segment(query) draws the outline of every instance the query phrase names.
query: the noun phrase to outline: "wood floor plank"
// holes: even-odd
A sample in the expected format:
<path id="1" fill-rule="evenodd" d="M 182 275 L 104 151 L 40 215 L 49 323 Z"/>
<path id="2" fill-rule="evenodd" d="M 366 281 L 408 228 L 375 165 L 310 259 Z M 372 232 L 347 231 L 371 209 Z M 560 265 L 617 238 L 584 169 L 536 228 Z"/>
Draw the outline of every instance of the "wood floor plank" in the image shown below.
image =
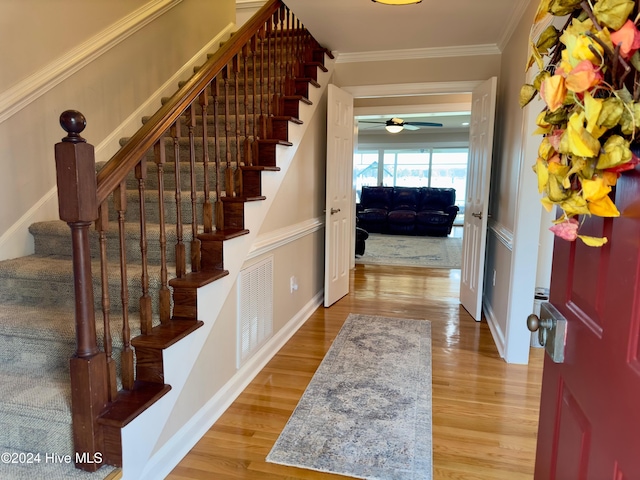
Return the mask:
<path id="1" fill-rule="evenodd" d="M 228 479 L 340 479 L 345 477 L 267 463 L 264 458 L 270 450 L 349 313 L 354 313 L 428 320 L 432 321 L 433 430 L 434 480 L 530 480 L 533 476 L 540 390 L 544 351 L 532 348 L 530 365 L 507 365 L 499 356 L 486 322 L 475 322 L 459 304 L 460 270 L 358 265 L 351 273 L 349 294 L 329 309 L 320 307 L 259 374 L 167 478 L 173 480 Z"/>

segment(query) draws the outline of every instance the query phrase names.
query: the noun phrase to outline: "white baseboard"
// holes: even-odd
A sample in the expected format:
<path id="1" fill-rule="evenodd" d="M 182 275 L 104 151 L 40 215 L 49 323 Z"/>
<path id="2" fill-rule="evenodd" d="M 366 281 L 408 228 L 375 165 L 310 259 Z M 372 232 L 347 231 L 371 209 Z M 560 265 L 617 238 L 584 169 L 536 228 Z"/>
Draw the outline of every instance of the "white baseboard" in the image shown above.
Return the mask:
<path id="1" fill-rule="evenodd" d="M 34 240 L 28 229 L 31 224 L 40 221 L 49 220 L 53 218 L 57 218 L 58 213 L 57 192 L 57 186 L 49 191 L 0 237 L 0 260 L 4 260 L 29 255 L 34 253 Z"/>
<path id="2" fill-rule="evenodd" d="M 153 455 L 139 478 L 153 480 L 166 477 L 220 417 L 271 359 L 286 343 L 306 321 L 316 309 L 322 305 L 324 292 L 320 291 L 282 328 L 229 380 L 207 404 L 203 407 L 164 445 Z"/>
<path id="3" fill-rule="evenodd" d="M 505 336 L 501 329 L 499 324 L 491 307 L 490 304 L 483 300 L 483 308 L 487 322 L 493 338 L 495 344 L 499 354 L 501 358 L 505 358 L 506 349 Z"/>

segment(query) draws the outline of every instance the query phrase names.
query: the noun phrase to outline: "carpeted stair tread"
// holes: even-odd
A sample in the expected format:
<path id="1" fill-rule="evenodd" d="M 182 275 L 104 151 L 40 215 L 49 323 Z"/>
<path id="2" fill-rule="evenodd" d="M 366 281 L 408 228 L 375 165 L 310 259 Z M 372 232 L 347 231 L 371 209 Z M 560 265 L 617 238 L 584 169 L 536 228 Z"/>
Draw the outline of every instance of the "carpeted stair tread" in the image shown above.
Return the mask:
<path id="1" fill-rule="evenodd" d="M 35 303 L 42 306 L 61 305 L 69 307 L 74 305 L 74 290 L 72 270 L 72 264 L 67 257 L 30 255 L 25 257 L 0 262 L 0 302 L 7 304 L 26 304 Z M 128 274 L 127 278 L 129 294 L 129 311 L 137 311 L 137 300 L 141 295 L 141 282 L 142 266 L 131 263 L 127 268 Z M 119 264 L 107 265 L 111 307 L 116 312 L 121 306 Z M 149 265 L 148 270 L 149 291 L 153 304 L 157 306 L 157 295 L 160 284 L 159 266 Z M 92 263 L 94 300 L 98 309 L 101 304 L 101 294 L 100 265 L 97 261 Z M 176 269 L 169 269 L 168 275 L 171 279 Z"/>
<path id="2" fill-rule="evenodd" d="M 57 452 L 72 452 L 71 429 L 70 393 L 70 380 L 34 373 L 28 376 L 0 371 L 0 382 L 3 386 L 0 392 L 0 445 L 4 447 L 21 448 L 28 451 Z"/>
<path id="3" fill-rule="evenodd" d="M 65 222 L 58 220 L 39 222 L 30 225 L 29 230 L 34 238 L 35 254 L 43 256 L 54 256 L 71 258 L 71 235 L 69 227 Z M 140 243 L 140 227 L 138 223 L 125 222 L 124 227 L 125 236 L 126 252 L 128 262 L 139 262 L 141 258 Z M 160 264 L 159 224 L 147 223 L 148 264 Z M 108 223 L 107 238 L 107 257 L 109 262 L 118 262 L 120 257 L 119 238 L 119 227 L 117 221 L 112 221 Z M 166 250 L 167 261 L 170 265 L 175 263 L 175 246 L 177 237 L 175 224 L 168 224 L 165 231 L 167 246 Z M 98 259 L 100 255 L 98 232 L 91 228 L 89 233 L 92 258 Z M 186 258 L 190 258 L 191 225 L 186 223 L 183 227 L 183 240 L 186 250 Z"/>

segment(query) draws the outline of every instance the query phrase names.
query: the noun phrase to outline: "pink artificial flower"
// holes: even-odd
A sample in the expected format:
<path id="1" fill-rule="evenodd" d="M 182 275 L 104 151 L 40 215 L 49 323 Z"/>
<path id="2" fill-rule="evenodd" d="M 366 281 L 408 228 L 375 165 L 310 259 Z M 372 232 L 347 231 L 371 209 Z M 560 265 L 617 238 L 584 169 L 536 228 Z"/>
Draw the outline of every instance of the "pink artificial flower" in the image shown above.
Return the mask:
<path id="1" fill-rule="evenodd" d="M 628 59 L 634 54 L 636 50 L 640 49 L 640 32 L 635 25 L 633 21 L 627 20 L 625 24 L 618 30 L 610 34 L 611 41 L 616 46 L 620 43 L 620 52 L 623 58 Z"/>
<path id="2" fill-rule="evenodd" d="M 565 131 L 564 129 L 555 129 L 551 134 L 547 135 L 549 142 L 555 151 L 559 151 L 560 149 L 560 142 L 563 135 Z"/>
<path id="3" fill-rule="evenodd" d="M 571 218 L 566 221 L 556 224 L 549 228 L 555 235 L 565 240 L 570 241 L 575 241 L 579 235 L 577 234 L 578 228 L 578 222 L 575 218 Z"/>

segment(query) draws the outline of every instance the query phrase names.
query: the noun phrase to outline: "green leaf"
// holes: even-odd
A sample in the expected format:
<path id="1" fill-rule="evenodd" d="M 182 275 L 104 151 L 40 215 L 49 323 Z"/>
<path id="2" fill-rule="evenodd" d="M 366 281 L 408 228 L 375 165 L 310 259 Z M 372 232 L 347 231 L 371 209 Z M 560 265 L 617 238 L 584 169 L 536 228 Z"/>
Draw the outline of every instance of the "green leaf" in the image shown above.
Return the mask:
<path id="1" fill-rule="evenodd" d="M 525 107 L 525 106 L 531 102 L 531 101 L 536 95 L 539 91 L 532 85 L 528 84 L 524 84 L 521 88 L 519 97 L 519 101 L 521 108 Z"/>
<path id="2" fill-rule="evenodd" d="M 621 28 L 628 18 L 633 9 L 635 2 L 630 0 L 600 0 L 593 6 L 593 12 L 599 23 L 608 27 L 613 30 L 618 30 Z"/>
<path id="3" fill-rule="evenodd" d="M 550 0 L 548 10 L 550 13 L 556 16 L 564 16 L 569 14 L 580 7 L 581 0 Z"/>
<path id="4" fill-rule="evenodd" d="M 615 97 L 611 97 L 604 100 L 597 122 L 598 125 L 610 129 L 614 127 L 618 124 L 625 109 L 621 100 Z"/>
<path id="5" fill-rule="evenodd" d="M 547 53 L 549 49 L 556 45 L 559 39 L 559 33 L 557 29 L 552 25 L 550 25 L 541 33 L 536 43 L 536 47 L 540 53 L 545 54 Z"/>

